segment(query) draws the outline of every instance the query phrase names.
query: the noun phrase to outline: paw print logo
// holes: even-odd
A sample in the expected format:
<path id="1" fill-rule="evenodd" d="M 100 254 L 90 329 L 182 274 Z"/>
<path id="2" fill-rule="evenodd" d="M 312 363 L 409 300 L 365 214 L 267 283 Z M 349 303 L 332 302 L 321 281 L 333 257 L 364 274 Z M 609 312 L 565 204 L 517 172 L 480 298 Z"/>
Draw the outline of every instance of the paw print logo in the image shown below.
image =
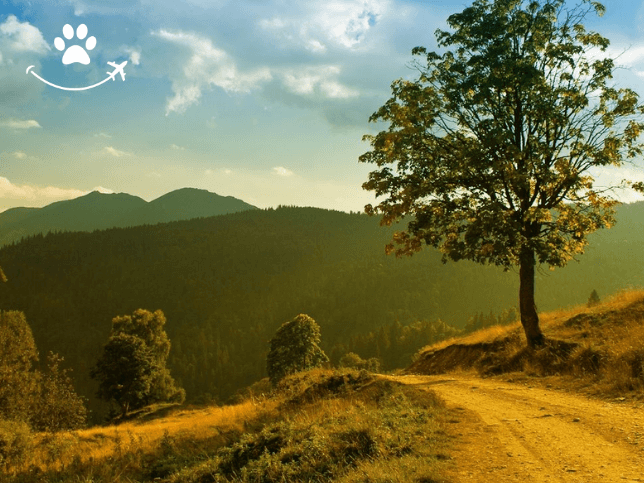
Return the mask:
<path id="1" fill-rule="evenodd" d="M 74 63 L 80 63 L 86 65 L 90 63 L 90 59 L 86 49 L 90 51 L 94 49 L 97 42 L 95 37 L 91 36 L 85 41 L 85 49 L 79 45 L 71 45 L 65 52 L 62 59 L 62 63 L 66 65 Z M 84 40 L 88 33 L 88 27 L 84 24 L 80 24 L 76 30 L 76 37 L 80 40 Z M 62 30 L 64 36 L 67 40 L 71 40 L 74 36 L 74 28 L 69 24 L 65 24 Z M 66 46 L 65 41 L 59 37 L 54 38 L 54 46 L 60 51 L 65 50 Z"/>

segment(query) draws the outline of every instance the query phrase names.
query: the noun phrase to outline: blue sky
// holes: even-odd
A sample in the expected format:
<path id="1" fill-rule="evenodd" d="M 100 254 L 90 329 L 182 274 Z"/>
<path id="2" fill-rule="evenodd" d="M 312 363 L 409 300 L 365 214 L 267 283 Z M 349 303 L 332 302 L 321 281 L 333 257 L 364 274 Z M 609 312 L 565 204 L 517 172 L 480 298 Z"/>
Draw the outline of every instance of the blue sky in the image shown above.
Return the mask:
<path id="1" fill-rule="evenodd" d="M 368 149 L 361 136 L 374 130 L 367 118 L 389 98 L 391 81 L 401 77 L 413 77 L 411 49 L 419 44 L 435 50 L 434 30 L 446 27 L 445 18 L 468 7 L 468 1 L 352 0 L 297 1 L 281 0 L 133 0 L 93 1 L 89 0 L 17 1 L 0 0 L 0 211 L 15 206 L 43 206 L 54 201 L 76 197 L 93 190 L 127 192 L 150 200 L 172 190 L 189 186 L 234 196 L 261 207 L 288 204 L 357 211 L 374 198 L 360 187 L 373 167 L 358 163 L 357 157 Z M 611 53 L 624 52 L 616 82 L 644 94 L 644 42 L 643 1 L 604 1 L 608 13 L 602 18 L 590 17 L 585 24 L 611 39 Z M 89 91 L 71 92 L 55 89 L 26 74 L 27 67 L 54 84 L 71 87 L 89 86 L 107 77 L 108 61 L 125 62 L 126 81 L 117 78 Z M 90 64 L 62 64 L 63 52 L 56 48 L 55 39 L 83 46 L 90 36 L 96 37 L 96 46 L 88 51 Z M 644 180 L 641 168 L 634 166 L 619 171 L 597 172 L 598 178 L 608 182 L 624 178 Z M 88 26 L 87 38 L 66 40 L 62 32 L 65 24 Z"/>

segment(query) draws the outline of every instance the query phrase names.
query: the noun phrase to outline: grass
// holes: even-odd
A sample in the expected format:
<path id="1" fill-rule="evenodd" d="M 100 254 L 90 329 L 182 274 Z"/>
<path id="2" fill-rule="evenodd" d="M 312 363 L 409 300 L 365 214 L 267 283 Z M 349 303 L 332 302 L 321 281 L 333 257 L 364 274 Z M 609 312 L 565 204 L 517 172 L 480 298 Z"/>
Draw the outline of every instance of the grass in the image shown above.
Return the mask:
<path id="1" fill-rule="evenodd" d="M 518 373 L 528 376 L 537 376 L 548 383 L 606 398 L 629 396 L 638 399 L 644 399 L 644 290 L 631 290 L 617 293 L 596 306 L 590 307 L 582 305 L 540 314 L 540 323 L 547 342 L 546 348 L 533 351 L 527 349 L 522 327 L 519 322 L 505 326 L 495 326 L 475 332 L 464 337 L 451 339 L 423 348 L 415 358 L 415 363 L 409 368 L 408 372 L 429 373 L 445 372 L 456 369 L 465 370 L 474 369 L 483 375 Z"/>
<path id="2" fill-rule="evenodd" d="M 445 423 L 449 418 L 443 404 L 430 393 L 377 378 L 363 371 L 320 369 L 290 376 L 270 395 L 259 400 L 253 397 L 236 405 L 195 409 L 179 409 L 159 420 L 126 422 L 120 425 L 49 435 L 37 435 L 32 444 L 28 458 L 19 465 L 5 468 L 4 477 L 17 483 L 50 482 L 99 483 L 152 482 L 173 483 L 240 482 L 315 482 L 338 481 L 346 483 L 371 482 L 427 483 L 444 481 L 442 474 L 449 461 Z"/>

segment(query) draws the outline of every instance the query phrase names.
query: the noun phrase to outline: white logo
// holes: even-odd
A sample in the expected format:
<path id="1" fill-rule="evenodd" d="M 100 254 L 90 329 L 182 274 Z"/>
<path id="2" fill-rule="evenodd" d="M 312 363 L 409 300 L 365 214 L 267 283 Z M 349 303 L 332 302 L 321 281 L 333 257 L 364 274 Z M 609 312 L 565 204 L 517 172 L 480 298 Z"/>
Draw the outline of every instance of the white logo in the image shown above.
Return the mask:
<path id="1" fill-rule="evenodd" d="M 75 44 L 66 48 L 66 43 L 64 39 L 60 37 L 54 38 L 54 45 L 58 51 L 64 51 L 62 62 L 65 65 L 76 63 L 87 65 L 91 62 L 87 51 L 91 51 L 96 47 L 97 41 L 94 36 L 90 36 L 85 42 L 85 47 Z M 100 85 L 110 80 L 115 80 L 116 74 L 120 74 L 122 81 L 125 81 L 125 75 L 124 68 L 128 63 L 126 60 L 118 65 L 115 61 L 106 63 L 115 69 L 111 72 L 106 72 L 109 76 L 98 83 L 84 87 L 65 87 L 54 84 L 42 78 L 35 72 L 30 70 L 35 66 L 31 65 L 26 70 L 26 74 L 30 73 L 43 82 L 51 86 L 62 90 L 73 91 L 79 91 L 91 89 Z M 78 40 L 82 41 L 87 37 L 88 29 L 85 24 L 80 24 L 75 31 L 70 24 L 66 24 L 62 29 L 64 38 L 71 42 L 75 34 Z"/>
<path id="2" fill-rule="evenodd" d="M 86 49 L 90 51 L 94 49 L 97 42 L 95 36 L 90 36 L 85 43 L 85 49 L 79 45 L 73 45 L 66 50 L 61 62 L 66 65 L 73 63 L 80 63 L 86 65 L 90 63 L 90 59 Z M 87 26 L 84 24 L 77 26 L 76 35 L 79 40 L 83 40 L 87 36 L 88 30 Z M 66 39 L 71 40 L 74 35 L 74 30 L 70 24 L 66 24 L 63 28 L 63 34 Z M 65 50 L 65 42 L 61 37 L 56 37 L 54 41 L 55 48 L 61 51 Z"/>

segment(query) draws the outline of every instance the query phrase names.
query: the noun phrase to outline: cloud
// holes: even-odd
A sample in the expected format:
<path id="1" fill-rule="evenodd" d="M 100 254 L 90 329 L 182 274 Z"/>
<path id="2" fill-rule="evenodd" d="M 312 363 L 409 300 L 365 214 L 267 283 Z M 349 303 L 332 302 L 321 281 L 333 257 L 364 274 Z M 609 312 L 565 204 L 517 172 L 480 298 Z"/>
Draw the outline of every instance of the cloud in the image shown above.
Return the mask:
<path id="1" fill-rule="evenodd" d="M 378 22 L 389 6 L 389 0 L 319 0 L 305 3 L 284 2 L 285 14 L 259 20 L 259 26 L 286 44 L 302 48 L 314 53 L 322 54 L 327 51 L 327 45 L 348 49 L 353 49 L 362 43 L 368 33 Z"/>
<path id="2" fill-rule="evenodd" d="M 170 143 L 170 148 L 174 150 L 184 150 L 187 148 L 180 146 L 177 145 L 173 143 L 171 145 Z"/>
<path id="3" fill-rule="evenodd" d="M 75 189 L 68 189 L 49 186 L 50 187 L 40 187 L 28 185 L 17 185 L 10 182 L 10 180 L 4 177 L 0 177 L 0 199 L 10 199 L 26 201 L 30 204 L 39 203 L 39 202 L 46 203 L 56 200 L 65 199 L 70 199 L 84 195 L 86 192 Z"/>
<path id="4" fill-rule="evenodd" d="M 94 137 L 98 137 L 109 138 L 107 139 L 112 138 L 112 136 L 108 134 L 103 132 L 99 132 L 99 133 L 94 134 Z"/>
<path id="5" fill-rule="evenodd" d="M 134 65 L 139 65 L 141 60 L 141 53 L 140 49 L 136 49 L 127 47 L 123 49 L 123 50 L 129 54 L 129 56 L 130 62 Z"/>
<path id="6" fill-rule="evenodd" d="M 100 193 L 107 194 L 111 194 L 115 193 L 114 190 L 100 186 L 99 186 L 92 188 L 91 192 L 97 191 Z"/>
<path id="7" fill-rule="evenodd" d="M 0 33 L 4 39 L 8 40 L 8 46 L 12 51 L 21 53 L 24 52 L 33 52 L 43 54 L 50 50 L 50 48 L 44 39 L 39 29 L 26 22 L 21 23 L 15 15 L 9 15 L 4 23 L 0 24 Z"/>
<path id="8" fill-rule="evenodd" d="M 32 128 L 41 128 L 38 122 L 34 120 L 23 120 L 7 119 L 9 120 L 0 121 L 0 126 L 9 128 L 14 129 L 24 129 L 24 130 Z"/>
<path id="9" fill-rule="evenodd" d="M 108 146 L 104 147 L 103 152 L 111 155 L 115 157 L 129 156 L 132 154 L 127 152 L 121 151 L 111 146 Z"/>
<path id="10" fill-rule="evenodd" d="M 22 151 L 16 151 L 12 153 L 11 154 L 17 159 L 25 159 L 27 158 L 27 154 Z"/>
<path id="11" fill-rule="evenodd" d="M 272 168 L 274 173 L 280 176 L 287 177 L 293 176 L 294 174 L 293 172 L 283 167 L 274 167 Z"/>
<path id="12" fill-rule="evenodd" d="M 188 32 L 161 29 L 151 33 L 173 44 L 186 48 L 190 51 L 190 55 L 182 70 L 182 75 L 174 79 L 172 85 L 174 97 L 168 99 L 166 106 L 166 116 L 172 112 L 183 113 L 188 107 L 199 102 L 203 88 L 210 86 L 216 86 L 229 93 L 248 93 L 257 88 L 263 83 L 272 79 L 270 70 L 264 67 L 248 72 L 239 72 L 235 62 L 224 51 L 215 47 L 209 38 Z"/>
<path id="13" fill-rule="evenodd" d="M 359 92 L 343 85 L 337 79 L 341 69 L 337 66 L 316 66 L 302 69 L 294 69 L 283 73 L 283 81 L 288 90 L 299 95 L 310 95 L 317 92 L 328 98 L 339 98 L 343 99 L 358 96 Z"/>

